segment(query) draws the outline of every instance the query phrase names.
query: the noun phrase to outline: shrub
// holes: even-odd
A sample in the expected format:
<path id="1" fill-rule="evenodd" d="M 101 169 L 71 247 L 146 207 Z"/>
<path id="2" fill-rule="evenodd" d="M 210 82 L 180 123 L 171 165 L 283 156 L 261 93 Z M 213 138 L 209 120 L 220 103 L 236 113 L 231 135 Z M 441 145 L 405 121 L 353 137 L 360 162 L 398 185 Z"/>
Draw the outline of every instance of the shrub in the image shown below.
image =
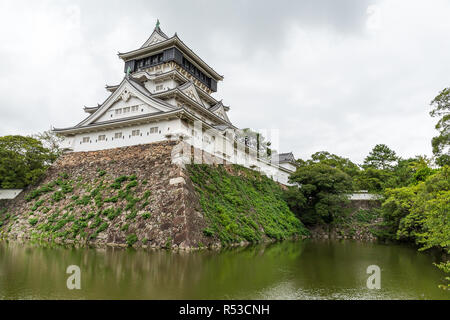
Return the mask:
<path id="1" fill-rule="evenodd" d="M 31 224 L 29 225 L 32 225 L 33 226 L 37 224 L 38 220 L 38 218 L 32 218 L 27 221 Z"/>
<path id="2" fill-rule="evenodd" d="M 80 199 L 76 200 L 75 203 L 77 205 L 82 205 L 86 206 L 90 203 L 91 199 L 90 195 L 85 195 Z"/>
<path id="3" fill-rule="evenodd" d="M 103 201 L 107 203 L 111 202 L 116 203 L 118 202 L 118 196 L 112 196 L 114 197 L 107 198 Z"/>
<path id="4" fill-rule="evenodd" d="M 103 214 L 107 216 L 107 217 L 111 222 L 115 218 L 121 214 L 121 208 L 117 208 L 115 211 L 113 208 L 110 208 L 103 211 Z"/>
<path id="5" fill-rule="evenodd" d="M 69 177 L 68 173 L 65 172 L 59 175 L 62 179 L 68 179 Z"/>
<path id="6" fill-rule="evenodd" d="M 152 216 L 151 215 L 150 213 L 146 213 L 142 214 L 143 219 L 147 220 L 148 219 Z"/>
<path id="7" fill-rule="evenodd" d="M 66 183 L 61 185 L 61 191 L 65 194 L 67 194 L 73 192 L 73 186 L 69 185 L 71 184 Z"/>
<path id="8" fill-rule="evenodd" d="M 208 237 L 212 237 L 214 235 L 214 231 L 213 230 L 209 228 L 205 228 L 203 231 L 203 234 Z"/>
<path id="9" fill-rule="evenodd" d="M 134 208 L 126 217 L 126 219 L 133 219 L 137 216 L 137 212 Z"/>
<path id="10" fill-rule="evenodd" d="M 132 244 L 135 244 L 138 240 L 137 236 L 135 234 L 131 234 L 126 237 L 126 242 L 130 247 L 134 245 Z"/>
<path id="11" fill-rule="evenodd" d="M 151 192 L 152 191 L 149 190 L 145 191 L 145 192 L 142 197 L 141 200 L 147 200 L 151 194 Z"/>
<path id="12" fill-rule="evenodd" d="M 95 203 L 98 208 L 101 208 L 102 207 L 104 202 L 101 194 L 97 194 L 94 199 Z"/>
<path id="13" fill-rule="evenodd" d="M 123 175 L 119 177 L 114 181 L 120 184 L 123 182 L 128 180 L 128 177 L 124 175 Z"/>
<path id="14" fill-rule="evenodd" d="M 52 200 L 55 200 L 53 201 L 58 202 L 64 198 L 64 194 L 60 191 L 56 191 L 52 196 Z"/>
<path id="15" fill-rule="evenodd" d="M 137 186 L 138 184 L 139 183 L 135 180 L 134 180 L 130 182 L 126 185 L 126 189 L 128 190 L 132 188 Z"/>
<path id="16" fill-rule="evenodd" d="M 37 201 L 31 209 L 33 212 L 37 210 L 44 202 L 44 200 L 40 200 L 38 201 Z"/>
<path id="17" fill-rule="evenodd" d="M 167 249 L 171 249 L 172 245 L 172 239 L 173 238 L 169 237 L 166 242 L 165 244 L 165 248 Z"/>
<path id="18" fill-rule="evenodd" d="M 115 182 L 111 184 L 111 188 L 116 189 L 120 189 L 121 187 L 121 183 L 117 182 Z"/>
<path id="19" fill-rule="evenodd" d="M 101 177 L 105 175 L 106 173 L 106 171 L 105 170 L 101 170 L 98 172 L 98 176 Z"/>
<path id="20" fill-rule="evenodd" d="M 104 223 L 100 225 L 100 226 L 97 230 L 96 232 L 99 233 L 104 231 L 108 228 L 108 224 L 109 223 L 105 222 Z"/>

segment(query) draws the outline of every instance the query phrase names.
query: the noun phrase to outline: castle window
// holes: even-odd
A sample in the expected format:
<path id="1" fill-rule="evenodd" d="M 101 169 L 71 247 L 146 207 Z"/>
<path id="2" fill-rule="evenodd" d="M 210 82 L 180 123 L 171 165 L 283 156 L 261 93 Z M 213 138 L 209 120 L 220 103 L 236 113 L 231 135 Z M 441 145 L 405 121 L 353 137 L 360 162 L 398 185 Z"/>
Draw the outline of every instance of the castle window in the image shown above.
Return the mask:
<path id="1" fill-rule="evenodd" d="M 140 134 L 140 130 L 132 130 L 132 136 L 139 136 Z"/>
<path id="2" fill-rule="evenodd" d="M 150 132 L 151 134 L 155 134 L 158 133 L 158 127 L 152 127 L 151 129 L 150 127 Z"/>
<path id="3" fill-rule="evenodd" d="M 140 106 L 132 106 L 131 109 L 132 112 L 137 112 L 139 107 Z"/>
<path id="4" fill-rule="evenodd" d="M 89 143 L 90 142 L 90 138 L 88 137 L 83 137 L 83 143 Z"/>
<path id="5" fill-rule="evenodd" d="M 123 108 L 123 113 L 129 113 L 130 111 L 130 107 L 127 107 Z"/>
<path id="6" fill-rule="evenodd" d="M 98 137 L 98 141 L 105 141 L 106 140 L 106 136 L 104 135 L 99 135 Z"/>
<path id="7" fill-rule="evenodd" d="M 117 139 L 122 138 L 122 132 L 117 132 L 119 133 L 115 133 L 114 137 Z"/>
<path id="8" fill-rule="evenodd" d="M 115 112 L 116 115 L 118 115 L 122 114 L 122 109 L 116 109 Z"/>
<path id="9" fill-rule="evenodd" d="M 156 91 L 164 90 L 163 89 L 163 85 L 161 84 L 162 85 L 157 85 L 156 87 Z"/>

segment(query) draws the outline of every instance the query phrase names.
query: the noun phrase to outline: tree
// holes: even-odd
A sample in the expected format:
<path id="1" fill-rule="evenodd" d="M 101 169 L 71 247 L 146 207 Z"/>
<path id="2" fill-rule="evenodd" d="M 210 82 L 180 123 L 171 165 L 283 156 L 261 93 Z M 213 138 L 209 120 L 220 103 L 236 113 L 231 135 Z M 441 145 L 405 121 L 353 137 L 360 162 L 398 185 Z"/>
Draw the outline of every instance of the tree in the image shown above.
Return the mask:
<path id="1" fill-rule="evenodd" d="M 309 163 L 320 163 L 328 165 L 334 168 L 338 168 L 347 174 L 352 177 L 357 175 L 360 171 L 360 167 L 347 158 L 341 157 L 330 153 L 326 151 L 315 152 L 311 157 L 311 160 L 308 160 Z"/>
<path id="2" fill-rule="evenodd" d="M 8 136 L 0 137 L 0 188 L 23 188 L 32 183 L 37 182 L 40 177 L 44 174 L 47 168 L 55 158 L 55 155 L 48 149 L 43 146 L 41 141 L 31 137 L 18 136 Z"/>
<path id="3" fill-rule="evenodd" d="M 353 189 L 352 180 L 350 176 L 341 170 L 322 163 L 312 163 L 299 167 L 290 177 L 290 182 L 297 185 L 289 188 L 286 193 L 286 199 L 291 208 L 299 217 L 302 222 L 308 225 L 312 225 L 322 223 L 331 223 L 336 215 L 340 214 L 344 209 L 343 204 L 348 201 L 348 195 Z"/>
<path id="4" fill-rule="evenodd" d="M 62 149 L 61 151 L 60 144 L 63 142 L 64 138 L 50 130 L 33 135 L 32 137 L 42 142 L 43 146 L 48 149 L 50 150 L 50 151 L 53 155 L 55 161 L 62 153 Z"/>
<path id="5" fill-rule="evenodd" d="M 386 200 L 382 206 L 383 223 L 385 228 L 385 236 L 393 239 L 414 241 L 424 249 L 435 247 L 450 252 L 450 167 L 446 166 L 419 183 L 407 187 L 395 188 L 386 190 Z"/>
<path id="6" fill-rule="evenodd" d="M 365 158 L 363 166 L 365 168 L 372 168 L 382 170 L 389 170 L 393 168 L 395 163 L 398 159 L 395 152 L 388 147 L 387 145 L 383 144 L 377 144 L 372 150 L 366 158 Z"/>
<path id="7" fill-rule="evenodd" d="M 359 175 L 355 177 L 355 184 L 357 189 L 362 190 L 367 190 L 370 192 L 380 193 L 387 187 L 389 180 L 390 182 L 394 178 L 394 174 L 392 171 L 377 169 L 370 167 L 368 167 L 361 171 Z"/>
<path id="8" fill-rule="evenodd" d="M 436 129 L 440 134 L 432 139 L 432 148 L 436 161 L 439 166 L 450 165 L 450 88 L 445 88 L 434 98 L 430 104 L 434 109 L 430 112 L 431 117 L 436 117 L 439 119 L 435 126 Z"/>

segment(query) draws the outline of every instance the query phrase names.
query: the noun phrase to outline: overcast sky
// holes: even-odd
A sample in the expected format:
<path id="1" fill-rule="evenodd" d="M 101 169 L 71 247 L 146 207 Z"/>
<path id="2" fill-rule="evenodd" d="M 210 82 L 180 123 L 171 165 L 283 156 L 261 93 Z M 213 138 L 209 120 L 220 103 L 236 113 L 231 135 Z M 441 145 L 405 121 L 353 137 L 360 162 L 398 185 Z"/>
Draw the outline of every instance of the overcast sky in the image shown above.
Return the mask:
<path id="1" fill-rule="evenodd" d="M 209 0 L 187 1 L 97 1 L 0 1 L 0 135 L 17 134 L 30 134 L 56 127 L 74 126 L 86 116 L 82 106 L 93 106 L 104 101 L 108 94 L 103 86 L 118 84 L 123 76 L 123 63 L 117 56 L 117 52 L 125 52 L 140 47 L 154 29 L 156 18 L 160 19 L 162 31 L 171 36 L 175 33 L 202 58 L 225 78 L 219 85 L 215 97 L 231 107 L 229 114 L 231 121 L 240 128 L 280 129 L 280 152 L 293 151 L 296 157 L 306 158 L 314 152 L 324 150 L 361 162 L 376 143 L 385 143 L 403 157 L 425 154 L 430 155 L 435 120 L 429 116 L 429 103 L 439 91 L 450 84 L 450 2 L 445 0 L 423 1 L 330 0 L 292 1 L 215 1 Z"/>

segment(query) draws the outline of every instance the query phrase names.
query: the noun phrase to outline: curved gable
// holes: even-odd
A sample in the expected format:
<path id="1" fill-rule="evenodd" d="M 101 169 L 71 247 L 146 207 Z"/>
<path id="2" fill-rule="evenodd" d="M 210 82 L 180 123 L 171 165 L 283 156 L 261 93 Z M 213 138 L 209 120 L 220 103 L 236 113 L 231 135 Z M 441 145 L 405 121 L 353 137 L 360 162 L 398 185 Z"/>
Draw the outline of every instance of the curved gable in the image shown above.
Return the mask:
<path id="1" fill-rule="evenodd" d="M 161 101 L 151 98 L 150 93 L 145 92 L 146 88 L 139 88 L 138 84 L 134 84 L 126 78 L 124 79 L 117 89 L 109 96 L 97 111 L 80 123 L 76 127 L 92 124 L 96 122 L 105 120 L 105 115 L 110 117 L 111 111 L 114 108 L 125 108 L 130 107 L 130 113 L 131 111 L 131 107 L 138 106 L 141 113 L 146 112 L 146 113 L 165 112 L 173 110 L 174 107 Z M 117 113 L 117 116 L 122 116 L 119 118 L 123 118 L 123 110 L 121 113 Z"/>

